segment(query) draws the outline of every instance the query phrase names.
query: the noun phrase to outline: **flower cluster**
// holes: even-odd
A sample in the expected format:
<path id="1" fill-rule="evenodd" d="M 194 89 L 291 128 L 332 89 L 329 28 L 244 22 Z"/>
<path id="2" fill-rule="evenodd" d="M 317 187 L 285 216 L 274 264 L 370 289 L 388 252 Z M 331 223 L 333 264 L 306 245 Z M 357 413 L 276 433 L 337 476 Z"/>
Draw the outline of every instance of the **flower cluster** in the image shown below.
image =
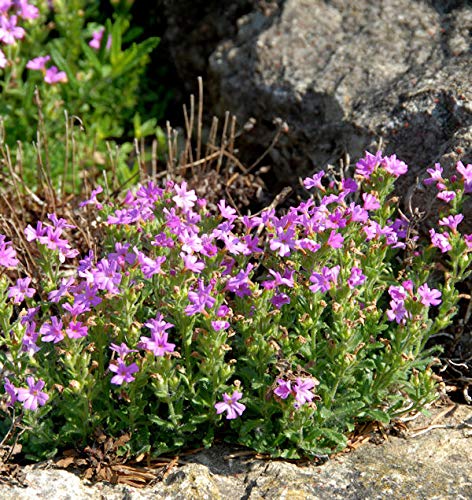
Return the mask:
<path id="1" fill-rule="evenodd" d="M 28 0 L 3 0 L 0 4 L 0 40 L 3 44 L 11 46 L 16 44 L 18 40 L 22 40 L 26 35 L 26 31 L 23 27 L 18 25 L 19 20 L 26 22 L 39 18 L 39 9 L 35 6 L 29 3 Z M 50 56 L 44 56 L 35 58 L 28 62 L 26 67 L 30 69 L 43 71 L 44 75 L 44 82 L 51 84 L 67 81 L 67 76 L 64 71 L 60 72 L 56 66 L 52 66 L 46 70 L 45 65 L 50 60 Z M 0 68 L 4 68 L 9 64 L 13 64 L 7 58 L 4 52 L 0 48 Z"/>
<path id="2" fill-rule="evenodd" d="M 17 41 L 23 39 L 26 33 L 24 28 L 18 25 L 18 20 L 22 20 L 26 21 L 36 19 L 39 14 L 38 10 L 35 6 L 30 4 L 27 0 L 3 0 L 0 4 L 0 42 L 8 46 L 15 45 Z M 2 49 L 0 49 L 0 68 L 4 68 L 9 64 L 6 56 Z"/>
<path id="3" fill-rule="evenodd" d="M 319 381 L 313 378 L 304 379 L 304 378 L 297 377 L 295 382 L 289 380 L 277 379 L 278 387 L 274 390 L 274 394 L 283 399 L 287 399 L 291 395 L 295 398 L 294 407 L 297 409 L 305 403 L 311 403 L 315 396 L 312 390 L 316 385 L 319 385 Z"/>

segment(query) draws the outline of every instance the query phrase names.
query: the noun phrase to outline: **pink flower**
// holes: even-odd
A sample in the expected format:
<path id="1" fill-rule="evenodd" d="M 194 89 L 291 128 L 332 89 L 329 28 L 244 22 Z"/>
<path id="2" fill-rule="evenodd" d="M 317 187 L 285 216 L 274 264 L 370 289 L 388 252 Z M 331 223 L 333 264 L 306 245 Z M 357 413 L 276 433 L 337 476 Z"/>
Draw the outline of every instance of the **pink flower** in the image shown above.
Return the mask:
<path id="1" fill-rule="evenodd" d="M 9 267 L 15 267 L 20 263 L 16 257 L 16 251 L 11 247 L 12 243 L 5 240 L 5 236 L 0 234 L 0 266 Z"/>
<path id="2" fill-rule="evenodd" d="M 449 242 L 449 235 L 447 232 L 443 233 L 436 233 L 435 229 L 430 229 L 430 234 L 432 245 L 440 249 L 442 253 L 444 253 L 452 249 L 452 247 L 450 243 Z"/>
<path id="3" fill-rule="evenodd" d="M 291 381 L 286 381 L 282 379 L 277 380 L 278 387 L 274 390 L 274 394 L 283 399 L 287 399 L 289 395 L 293 395 L 295 399 L 294 405 L 297 409 L 305 403 L 312 401 L 315 396 L 311 391 L 315 386 L 319 385 L 319 381 L 314 378 L 302 378 L 298 377 L 293 385 Z"/>
<path id="4" fill-rule="evenodd" d="M 380 204 L 377 198 L 373 195 L 369 193 L 364 193 L 363 192 L 362 197 L 364 201 L 364 205 L 363 208 L 368 211 L 371 210 L 376 210 L 380 208 Z"/>
<path id="5" fill-rule="evenodd" d="M 0 16 L 0 41 L 4 42 L 5 44 L 10 45 L 15 44 L 17 39 L 22 39 L 25 34 L 25 30 L 22 28 L 17 26 L 17 16 L 14 15 L 9 17 L 5 16 Z"/>
<path id="6" fill-rule="evenodd" d="M 295 396 L 295 407 L 298 408 L 302 405 L 307 402 L 311 402 L 314 397 L 314 395 L 311 391 L 315 386 L 319 384 L 318 380 L 311 378 L 297 378 L 295 384 L 293 388 L 293 392 Z"/>
<path id="7" fill-rule="evenodd" d="M 68 81 L 67 74 L 63 71 L 59 71 L 57 67 L 55 66 L 51 66 L 50 68 L 46 70 L 44 78 L 45 83 L 54 84 L 61 82 L 64 83 Z"/>
<path id="8" fill-rule="evenodd" d="M 442 177 L 443 169 L 439 163 L 436 163 L 433 170 L 432 168 L 428 169 L 427 168 L 427 172 L 430 176 L 430 177 L 423 180 L 423 183 L 427 185 L 435 183 L 441 183 L 445 181 Z"/>
<path id="9" fill-rule="evenodd" d="M 92 190 L 91 195 L 89 199 L 81 202 L 80 204 L 79 202 L 79 207 L 83 207 L 87 205 L 91 204 L 95 205 L 98 210 L 102 210 L 103 206 L 97 199 L 97 195 L 103 192 L 103 190 L 102 186 L 98 186 L 96 189 Z"/>
<path id="10" fill-rule="evenodd" d="M 50 55 L 45 55 L 47 56 L 39 56 L 27 62 L 26 68 L 33 70 L 41 70 L 39 71 L 45 70 L 46 63 L 50 60 Z"/>
<path id="11" fill-rule="evenodd" d="M 4 388 L 6 393 L 10 396 L 10 400 L 8 401 L 7 406 L 13 406 L 17 399 L 17 393 L 18 389 L 12 384 L 8 378 L 9 377 L 5 377 Z"/>
<path id="12" fill-rule="evenodd" d="M 437 194 L 437 198 L 447 203 L 448 203 L 454 199 L 456 197 L 456 193 L 453 191 L 443 190 Z"/>
<path id="13" fill-rule="evenodd" d="M 125 382 L 127 383 L 131 382 L 135 380 L 133 374 L 139 371 L 139 368 L 136 363 L 132 363 L 132 364 L 128 366 L 124 363 L 122 359 L 118 359 L 117 362 L 110 363 L 109 368 L 110 371 L 117 374 L 111 379 L 111 383 L 117 385 L 121 385 Z"/>
<path id="14" fill-rule="evenodd" d="M 325 190 L 324 189 L 321 183 L 321 180 L 325 174 L 326 173 L 322 170 L 316 174 L 312 177 L 308 177 L 303 180 L 303 184 L 306 189 L 319 188 L 317 189 L 323 190 Z"/>
<path id="15" fill-rule="evenodd" d="M 57 343 L 64 339 L 63 325 L 62 321 L 55 316 L 51 316 L 51 323 L 45 323 L 41 326 L 40 331 L 41 336 L 42 334 L 42 342 L 50 342 Z"/>
<path id="16" fill-rule="evenodd" d="M 390 173 L 396 177 L 406 174 L 408 170 L 408 167 L 406 163 L 398 159 L 394 153 L 393 155 L 384 158 L 382 162 L 382 166 L 384 167 L 386 171 Z"/>
<path id="17" fill-rule="evenodd" d="M 436 289 L 430 289 L 428 285 L 425 283 L 418 288 L 418 293 L 421 298 L 421 303 L 427 307 L 439 305 L 441 302 L 441 295 L 442 295 L 440 291 Z"/>
<path id="18" fill-rule="evenodd" d="M 67 327 L 65 331 L 68 337 L 72 339 L 76 339 L 81 338 L 87 336 L 88 332 L 88 327 L 81 322 L 79 321 L 71 321 Z"/>
<path id="19" fill-rule="evenodd" d="M 472 164 L 469 164 L 465 167 L 461 161 L 459 161 L 456 166 L 456 170 L 461 174 L 464 181 L 464 193 L 468 193 L 472 192 Z"/>
<path id="20" fill-rule="evenodd" d="M 472 249 L 472 232 L 471 234 L 465 235 L 464 236 L 464 240 L 466 244 L 466 246 L 470 249 Z"/>
<path id="21" fill-rule="evenodd" d="M 382 151 L 377 152 L 375 156 L 370 153 L 366 151 L 364 158 L 358 161 L 356 165 L 356 169 L 355 173 L 369 180 L 370 176 L 382 161 Z"/>
<path id="22" fill-rule="evenodd" d="M 44 392 L 42 390 L 45 384 L 44 380 L 39 380 L 35 383 L 34 378 L 28 375 L 27 380 L 28 388 L 17 388 L 17 399 L 22 402 L 25 409 L 35 411 L 39 406 L 43 406 L 50 397 Z"/>
<path id="23" fill-rule="evenodd" d="M 290 381 L 286 381 L 282 379 L 277 379 L 277 381 L 278 387 L 274 390 L 274 394 L 275 394 L 281 398 L 284 399 L 288 398 L 292 391 L 291 387 L 291 383 Z"/>
<path id="24" fill-rule="evenodd" d="M 39 10 L 36 6 L 29 4 L 27 0 L 16 0 L 16 5 L 18 9 L 17 14 L 24 19 L 31 20 L 36 19 L 39 15 Z"/>
<path id="25" fill-rule="evenodd" d="M 235 209 L 231 207 L 227 206 L 225 200 L 220 200 L 220 201 L 217 206 L 219 210 L 222 217 L 232 222 L 236 219 L 236 215 L 237 213 Z"/>
<path id="26" fill-rule="evenodd" d="M 223 401 L 219 402 L 214 405 L 217 414 L 222 414 L 225 410 L 227 413 L 226 419 L 234 419 L 241 415 L 245 411 L 246 407 L 244 404 L 237 402 L 242 398 L 243 394 L 235 390 L 231 396 L 226 393 L 223 394 Z"/>
<path id="27" fill-rule="evenodd" d="M 457 231 L 458 224 L 459 225 L 465 217 L 461 214 L 457 214 L 459 215 L 445 217 L 440 220 L 439 223 L 440 226 L 446 226 L 450 228 L 453 232 Z"/>
<path id="28" fill-rule="evenodd" d="M 230 325 L 231 324 L 227 321 L 223 320 L 212 320 L 211 323 L 212 327 L 215 331 L 219 331 L 228 329 Z"/>
<path id="29" fill-rule="evenodd" d="M 197 197 L 194 190 L 187 191 L 187 185 L 186 181 L 183 181 L 180 186 L 176 183 L 173 190 L 177 193 L 172 199 L 175 203 L 175 205 L 185 211 L 189 210 L 194 206 L 196 201 L 197 201 Z"/>
<path id="30" fill-rule="evenodd" d="M 92 49 L 99 50 L 100 48 L 102 39 L 105 31 L 105 27 L 102 27 L 92 33 L 92 40 L 90 40 L 89 45 Z M 111 35 L 108 35 L 106 47 L 108 51 L 111 47 L 112 40 Z"/>
<path id="31" fill-rule="evenodd" d="M 332 230 L 329 237 L 327 241 L 327 245 L 334 249 L 341 248 L 342 248 L 344 240 L 344 238 L 341 234 L 334 230 Z"/>
<path id="32" fill-rule="evenodd" d="M 351 289 L 364 283 L 366 279 L 366 277 L 362 272 L 362 270 L 354 266 L 351 270 L 350 276 L 347 280 L 348 285 Z"/>
<path id="33" fill-rule="evenodd" d="M 131 349 L 123 342 L 118 346 L 117 344 L 111 343 L 110 345 L 110 349 L 118 353 L 119 359 L 123 359 L 127 356 L 126 355 L 132 352 L 139 352 L 135 349 Z"/>
<path id="34" fill-rule="evenodd" d="M 34 288 L 30 288 L 29 285 L 31 282 L 31 277 L 27 277 L 23 279 L 17 279 L 16 285 L 10 287 L 8 293 L 8 297 L 12 298 L 15 304 L 20 304 L 26 297 L 30 298 L 34 296 L 36 290 Z"/>

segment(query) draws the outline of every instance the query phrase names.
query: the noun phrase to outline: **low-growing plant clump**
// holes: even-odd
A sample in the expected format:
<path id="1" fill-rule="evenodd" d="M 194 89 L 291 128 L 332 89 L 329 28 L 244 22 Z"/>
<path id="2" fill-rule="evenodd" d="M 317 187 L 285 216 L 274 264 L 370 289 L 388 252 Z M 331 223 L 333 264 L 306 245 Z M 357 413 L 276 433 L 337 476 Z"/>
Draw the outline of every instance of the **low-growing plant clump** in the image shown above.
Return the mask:
<path id="1" fill-rule="evenodd" d="M 105 168 L 107 149 L 104 139 L 120 141 L 123 153 L 117 162 L 122 183 L 130 176 L 125 157 L 134 149 L 130 136 L 141 139 L 147 136 L 162 139 L 163 134 L 157 124 L 157 118 L 161 118 L 169 95 L 156 82 L 154 86 L 157 105 L 153 107 L 154 117 L 142 116 L 137 112 L 140 89 L 145 78 L 145 69 L 150 60 L 149 55 L 159 43 L 157 36 L 138 41 L 142 30 L 136 26 L 132 26 L 130 10 L 133 2 L 111 2 L 113 17 L 105 20 L 99 10 L 100 2 L 85 0 L 52 1 L 2 0 L 0 6 L 0 114 L 2 125 L 1 137 L 12 148 L 20 140 L 23 144 L 24 167 L 22 177 L 31 188 L 38 183 L 35 159 L 42 150 L 45 166 L 55 186 L 61 181 L 69 192 L 74 190 L 74 172 L 64 167 L 79 148 L 88 152 L 83 158 L 81 169 L 99 169 L 98 177 Z M 42 137 L 48 137 L 43 142 L 37 139 L 38 122 Z M 74 128 L 87 132 L 71 136 Z"/>
<path id="2" fill-rule="evenodd" d="M 278 457 L 314 457 L 342 450 L 356 424 L 368 421 L 388 422 L 406 413 L 421 410 L 438 397 L 434 349 L 424 349 L 429 337 L 450 324 L 460 297 L 455 285 L 471 274 L 472 236 L 460 233 L 462 199 L 472 188 L 472 165 L 457 164 L 457 175 L 446 179 L 439 164 L 428 170 L 427 184 L 435 184 L 444 206 L 427 240 L 417 236 L 392 195 L 395 179 L 407 172 L 407 165 L 395 157 L 368 154 L 357 163 L 352 178 L 337 180 L 321 172 L 303 182 L 315 195 L 281 215 L 268 208 L 255 215 L 240 216 L 222 199 L 213 213 L 184 181 L 160 186 L 151 180 L 128 192 L 121 202 L 111 202 L 100 186 L 80 205 L 84 213 L 94 217 L 96 250 L 80 254 L 70 241 L 76 227 L 56 214 L 23 229 L 27 244 L 15 250 L 8 235 L 0 235 L 0 319 L 2 331 L 0 357 L 4 392 L 1 430 L 4 446 L 19 440 L 27 456 L 37 459 L 54 456 L 60 448 L 85 446 L 97 430 L 113 437 L 131 436 L 122 448 L 123 455 L 159 454 L 199 444 L 210 445 L 216 436 Z M 26 253 L 37 262 L 33 272 L 26 272 Z M 433 264 L 440 253 L 443 272 Z"/>

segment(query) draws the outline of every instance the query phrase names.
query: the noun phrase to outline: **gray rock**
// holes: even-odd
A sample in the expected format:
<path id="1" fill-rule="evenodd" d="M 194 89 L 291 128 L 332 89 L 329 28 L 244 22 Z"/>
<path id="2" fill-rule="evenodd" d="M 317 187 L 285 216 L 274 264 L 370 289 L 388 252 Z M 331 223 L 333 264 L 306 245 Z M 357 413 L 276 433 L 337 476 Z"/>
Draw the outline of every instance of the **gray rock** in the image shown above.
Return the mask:
<path id="1" fill-rule="evenodd" d="M 472 457 L 470 450 L 472 435 L 472 407 L 460 406 L 444 417 L 437 418 L 431 429 L 427 425 L 445 409 L 437 407 L 430 418 L 421 417 L 410 424 L 410 430 L 405 437 L 392 437 L 380 444 L 368 443 L 349 453 L 341 454 L 320 466 L 310 465 L 301 466 L 282 461 L 264 461 L 236 451 L 228 446 L 217 446 L 188 458 L 186 464 L 172 470 L 165 480 L 141 489 L 103 483 L 93 485 L 66 471 L 44 468 L 44 465 L 25 467 L 27 488 L 0 484 L 0 498 L 7 500 L 53 499 L 58 500 L 100 499 L 115 500 L 164 499 L 271 499 L 276 500 L 321 499 L 325 500 L 336 499 L 443 499 L 466 500 L 472 497 Z"/>
<path id="2" fill-rule="evenodd" d="M 399 192 L 404 192 L 436 162 L 451 168 L 460 158 L 466 163 L 472 162 L 472 50 L 471 45 L 472 5 L 465 1 L 359 0 L 355 2 L 340 0 L 285 0 L 269 16 L 258 10 L 239 19 L 238 35 L 221 42 L 210 58 L 209 87 L 215 112 L 220 115 L 227 109 L 234 113 L 242 124 L 252 115 L 260 123 L 240 144 L 240 152 L 258 150 L 268 145 L 274 134 L 273 117 L 281 117 L 291 128 L 272 152 L 272 174 L 283 184 L 322 168 L 328 163 L 335 164 L 347 153 L 355 160 L 367 149 L 373 150 L 382 138 L 384 153 L 395 154 L 410 165 L 410 172 L 401 185 Z M 432 201 L 419 192 L 423 207 Z"/>

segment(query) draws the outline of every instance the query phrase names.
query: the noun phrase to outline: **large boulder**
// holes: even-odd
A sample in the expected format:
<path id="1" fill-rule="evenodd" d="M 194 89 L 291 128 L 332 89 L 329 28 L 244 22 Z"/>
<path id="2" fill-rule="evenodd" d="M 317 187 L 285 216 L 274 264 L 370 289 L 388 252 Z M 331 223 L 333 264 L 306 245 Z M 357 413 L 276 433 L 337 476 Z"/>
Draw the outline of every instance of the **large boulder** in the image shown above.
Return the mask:
<path id="1" fill-rule="evenodd" d="M 381 139 L 384 153 L 395 154 L 411 166 L 400 192 L 407 192 L 424 173 L 426 168 L 438 161 L 448 169 L 460 159 L 465 163 L 472 162 L 472 65 L 471 49 L 472 7 L 467 1 L 359 0 L 353 3 L 343 0 L 286 0 L 263 12 L 259 9 L 239 19 L 237 35 L 220 43 L 210 58 L 209 88 L 214 111 L 220 115 L 228 108 L 243 123 L 251 116 L 259 123 L 240 146 L 241 151 L 265 148 L 274 135 L 273 117 L 281 117 L 291 128 L 272 151 L 272 178 L 278 181 L 275 189 L 330 163 L 335 165 L 347 152 L 352 159 L 360 157 L 366 149 L 374 150 Z M 431 200 L 418 190 L 417 203 L 425 207 Z"/>

